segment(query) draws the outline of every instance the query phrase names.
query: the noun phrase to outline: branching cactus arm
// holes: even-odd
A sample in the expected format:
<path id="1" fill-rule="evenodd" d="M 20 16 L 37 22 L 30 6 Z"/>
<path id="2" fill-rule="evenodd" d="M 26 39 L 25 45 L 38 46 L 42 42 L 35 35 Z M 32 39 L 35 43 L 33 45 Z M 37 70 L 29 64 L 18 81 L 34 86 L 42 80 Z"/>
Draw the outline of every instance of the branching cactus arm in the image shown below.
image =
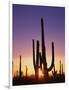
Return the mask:
<path id="1" fill-rule="evenodd" d="M 51 66 L 46 70 L 51 71 L 54 65 L 54 42 L 52 42 L 52 61 Z"/>

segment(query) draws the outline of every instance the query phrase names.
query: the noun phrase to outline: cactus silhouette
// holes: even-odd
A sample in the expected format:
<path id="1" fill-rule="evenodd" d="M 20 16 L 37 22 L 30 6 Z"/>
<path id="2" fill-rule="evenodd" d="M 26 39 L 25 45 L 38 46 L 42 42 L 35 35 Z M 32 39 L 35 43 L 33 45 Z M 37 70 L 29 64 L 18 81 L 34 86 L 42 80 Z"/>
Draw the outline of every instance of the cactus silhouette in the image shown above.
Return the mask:
<path id="1" fill-rule="evenodd" d="M 44 74 L 44 78 L 47 79 L 48 79 L 48 72 L 51 71 L 54 66 L 54 42 L 52 42 L 52 62 L 49 68 L 47 67 L 46 56 L 46 52 L 45 48 L 46 50 L 45 46 L 44 33 L 44 25 L 42 17 L 41 19 L 41 49 L 42 51 L 40 53 L 39 48 L 39 41 L 37 39 L 36 50 L 36 61 L 35 58 L 35 44 L 34 40 L 32 40 L 33 42 L 33 64 L 35 72 L 35 76 L 38 77 L 39 74 L 38 69 L 41 68 L 41 69 Z M 43 68 L 42 66 L 43 63 Z"/>
<path id="2" fill-rule="evenodd" d="M 55 70 L 55 64 L 53 68 L 52 74 L 54 78 L 55 79 L 57 75 L 57 70 Z"/>
<path id="3" fill-rule="evenodd" d="M 39 74 L 38 72 L 40 71 L 38 70 L 39 68 L 39 41 L 37 39 L 36 46 L 36 61 L 35 58 L 35 44 L 34 40 L 32 40 L 33 42 L 33 62 L 35 73 L 35 77 L 38 78 Z"/>
<path id="4" fill-rule="evenodd" d="M 61 59 L 59 62 L 60 65 L 60 69 L 59 72 L 61 76 Z"/>
<path id="5" fill-rule="evenodd" d="M 61 59 L 59 62 L 60 66 L 59 74 L 62 75 L 63 73 L 63 64 L 61 63 Z"/>
<path id="6" fill-rule="evenodd" d="M 63 63 L 62 65 L 62 75 L 63 73 Z"/>
<path id="7" fill-rule="evenodd" d="M 28 75 L 28 69 L 26 65 L 26 78 Z"/>
<path id="8" fill-rule="evenodd" d="M 20 59 L 19 70 L 19 78 L 21 79 L 22 74 L 21 69 L 21 57 L 20 55 Z"/>

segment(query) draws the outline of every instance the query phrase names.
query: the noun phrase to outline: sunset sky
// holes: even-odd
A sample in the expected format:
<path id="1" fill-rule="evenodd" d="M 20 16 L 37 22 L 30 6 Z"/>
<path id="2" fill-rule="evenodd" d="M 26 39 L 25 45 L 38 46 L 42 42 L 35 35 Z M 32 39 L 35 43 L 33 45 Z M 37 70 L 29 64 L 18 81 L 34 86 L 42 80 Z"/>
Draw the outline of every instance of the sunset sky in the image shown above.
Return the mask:
<path id="1" fill-rule="evenodd" d="M 23 5 L 13 4 L 13 12 L 12 10 L 13 14 L 13 76 L 16 71 L 19 71 L 19 61 L 20 57 L 19 57 L 21 54 L 22 58 L 22 70 L 25 75 L 26 68 L 26 64 L 28 68 L 28 73 L 29 75 L 34 74 L 33 61 L 32 44 L 32 39 L 39 40 L 41 45 L 41 17 L 43 18 L 44 24 L 44 29 L 45 41 L 46 51 L 46 55 L 48 67 L 50 66 L 51 62 L 52 58 L 51 60 L 52 53 L 51 42 L 54 41 L 55 57 L 55 67 L 58 72 L 59 70 L 59 63 L 60 59 L 62 64 L 63 62 L 63 68 L 65 72 L 65 68 L 65 40 L 65 8 L 63 7 L 55 7 L 43 6 L 39 6 Z M 41 49 L 41 46 L 40 47 Z"/>

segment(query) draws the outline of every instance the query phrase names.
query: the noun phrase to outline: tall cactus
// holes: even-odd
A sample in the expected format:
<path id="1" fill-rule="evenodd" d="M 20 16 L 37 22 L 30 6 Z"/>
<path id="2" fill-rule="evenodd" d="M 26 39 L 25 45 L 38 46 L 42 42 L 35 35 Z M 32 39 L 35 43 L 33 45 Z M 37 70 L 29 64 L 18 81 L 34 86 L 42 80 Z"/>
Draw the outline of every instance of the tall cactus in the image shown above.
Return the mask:
<path id="1" fill-rule="evenodd" d="M 42 50 L 40 54 L 39 49 L 39 41 L 37 41 L 37 43 L 36 48 L 37 46 L 36 51 L 36 61 L 35 58 L 35 44 L 33 39 L 33 63 L 35 71 L 35 76 L 38 77 L 39 72 L 38 71 L 39 67 L 40 67 L 44 74 L 44 78 L 47 79 L 48 79 L 48 72 L 51 71 L 54 66 L 54 42 L 52 42 L 52 62 L 49 68 L 47 67 L 46 56 L 46 52 L 45 48 L 46 50 L 45 46 L 44 33 L 44 28 L 43 19 L 41 17 L 41 50 Z M 43 63 L 43 68 L 42 66 Z"/>
<path id="2" fill-rule="evenodd" d="M 41 17 L 41 41 L 42 53 L 42 60 L 44 68 L 44 76 L 45 78 L 48 77 L 47 66 L 46 57 L 45 46 L 44 33 L 44 28 L 43 19 Z"/>
<path id="3" fill-rule="evenodd" d="M 41 37 L 42 35 L 41 39 L 42 51 L 42 58 L 44 69 L 44 75 L 47 80 L 48 78 L 48 72 L 51 71 L 54 65 L 54 42 L 52 42 L 52 62 L 50 67 L 48 69 L 47 66 L 46 56 L 46 52 L 45 48 L 46 50 L 45 46 L 44 35 L 44 25 L 42 17 L 41 20 Z"/>

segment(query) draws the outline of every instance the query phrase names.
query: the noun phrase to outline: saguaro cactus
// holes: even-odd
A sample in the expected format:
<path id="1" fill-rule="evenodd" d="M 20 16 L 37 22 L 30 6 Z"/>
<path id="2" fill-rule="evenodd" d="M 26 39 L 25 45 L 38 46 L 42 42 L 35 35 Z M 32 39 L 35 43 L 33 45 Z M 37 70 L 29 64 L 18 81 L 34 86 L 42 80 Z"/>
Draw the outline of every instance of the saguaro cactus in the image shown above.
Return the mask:
<path id="1" fill-rule="evenodd" d="M 48 69 L 47 66 L 46 56 L 46 52 L 45 48 L 46 50 L 45 46 L 44 33 L 44 25 L 42 17 L 41 20 L 41 37 L 42 35 L 41 39 L 42 51 L 42 60 L 44 68 L 44 76 L 47 80 L 48 78 L 48 72 L 51 71 L 54 65 L 54 42 L 52 42 L 52 62 L 50 67 Z"/>
<path id="2" fill-rule="evenodd" d="M 33 63 L 35 71 L 35 76 L 38 77 L 38 73 L 40 73 L 38 71 L 39 67 L 40 67 L 44 74 L 44 78 L 47 79 L 48 79 L 48 72 L 51 71 L 54 65 L 54 42 L 52 42 L 52 62 L 50 67 L 49 68 L 47 67 L 46 56 L 46 52 L 45 48 L 46 50 L 45 46 L 44 33 L 44 28 L 43 19 L 41 17 L 41 50 L 42 50 L 40 54 L 39 49 L 39 41 L 37 41 L 37 43 L 36 48 L 37 46 L 36 51 L 36 61 L 35 58 L 35 44 L 33 39 Z M 43 63 L 43 68 L 42 66 Z"/>

